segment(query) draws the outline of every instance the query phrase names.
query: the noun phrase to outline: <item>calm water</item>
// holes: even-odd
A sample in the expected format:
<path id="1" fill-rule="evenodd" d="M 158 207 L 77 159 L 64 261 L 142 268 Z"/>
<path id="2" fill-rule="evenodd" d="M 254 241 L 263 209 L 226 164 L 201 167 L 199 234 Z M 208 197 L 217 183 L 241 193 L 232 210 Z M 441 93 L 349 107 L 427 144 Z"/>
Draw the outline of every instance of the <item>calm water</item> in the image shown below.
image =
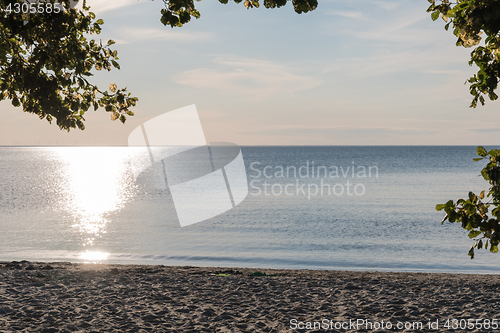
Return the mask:
<path id="1" fill-rule="evenodd" d="M 129 166 L 134 150 L 123 147 L 0 148 L 0 260 L 88 261 L 97 262 L 184 265 L 398 271 L 495 273 L 499 271 L 500 255 L 479 250 L 474 261 L 466 255 L 472 243 L 458 224 L 439 224 L 444 214 L 434 210 L 435 204 L 466 196 L 469 190 L 480 192 L 488 184 L 478 176 L 484 163 L 471 161 L 475 154 L 475 147 L 333 147 L 242 147 L 249 186 L 249 196 L 234 209 L 207 221 L 181 228 L 168 190 L 149 190 L 136 184 Z"/>

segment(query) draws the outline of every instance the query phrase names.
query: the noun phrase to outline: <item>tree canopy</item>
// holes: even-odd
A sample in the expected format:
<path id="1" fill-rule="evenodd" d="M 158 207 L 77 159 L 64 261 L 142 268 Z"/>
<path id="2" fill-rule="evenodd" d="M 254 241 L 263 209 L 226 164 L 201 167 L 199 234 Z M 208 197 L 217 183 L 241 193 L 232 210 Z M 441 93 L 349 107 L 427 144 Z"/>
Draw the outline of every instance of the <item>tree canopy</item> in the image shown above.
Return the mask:
<path id="1" fill-rule="evenodd" d="M 440 17 L 446 22 L 445 28 L 447 31 L 452 24 L 454 34 L 457 38 L 456 45 L 468 48 L 473 48 L 469 65 L 475 64 L 479 69 L 468 81 L 470 92 L 473 97 L 470 107 L 476 107 L 478 102 L 485 105 L 485 96 L 492 100 L 496 100 L 499 96 L 495 93 L 500 75 L 500 0 L 458 0 L 457 2 L 429 0 L 431 4 L 427 11 L 431 13 L 431 19 L 436 20 Z M 474 259 L 474 250 L 484 248 L 496 253 L 500 242 L 500 150 L 493 149 L 487 152 L 483 147 L 478 147 L 476 161 L 485 159 L 489 161 L 481 172 L 482 177 L 490 184 L 488 192 L 483 191 L 478 195 L 470 191 L 466 199 L 450 200 L 435 207 L 439 211 L 444 210 L 446 214 L 442 222 L 443 223 L 447 220 L 452 223 L 461 222 L 461 227 L 468 231 L 469 237 L 475 241 L 469 251 L 469 256 Z M 484 44 L 480 44 L 484 37 Z"/>
<path id="2" fill-rule="evenodd" d="M 113 39 L 104 43 L 88 37 L 100 33 L 103 20 L 96 18 L 84 0 L 82 12 L 71 7 L 71 0 L 49 0 L 0 0 L 0 47 L 0 100 L 9 99 L 15 107 L 22 107 L 24 112 L 32 113 L 51 122 L 55 119 L 60 128 L 68 131 L 73 128 L 84 129 L 85 113 L 90 109 L 96 110 L 101 107 L 111 114 L 111 119 L 125 122 L 127 116 L 132 116 L 131 107 L 135 106 L 138 99 L 127 92 L 127 88 L 120 88 L 114 83 L 109 83 L 109 89 L 102 90 L 90 81 L 93 71 L 119 69 L 117 51 L 110 48 L 114 43 Z M 179 27 L 188 22 L 192 17 L 199 18 L 200 14 L 195 8 L 193 0 L 162 0 L 166 6 L 161 11 L 160 22 L 167 26 Z M 296 13 L 304 13 L 316 9 L 317 0 L 292 0 Z M 264 0 L 264 7 L 269 8 L 277 8 L 285 5 L 288 0 Z M 246 8 L 259 7 L 259 0 L 234 0 L 237 4 L 242 2 Z M 225 5 L 229 0 L 218 0 Z"/>
<path id="3" fill-rule="evenodd" d="M 15 107 L 21 106 L 25 112 L 33 113 L 51 122 L 54 118 L 61 129 L 69 130 L 75 128 L 84 129 L 84 114 L 92 107 L 95 111 L 100 107 L 111 113 L 113 119 L 119 119 L 124 123 L 127 115 L 133 115 L 129 108 L 136 104 L 137 99 L 126 92 L 126 88 L 120 89 L 113 83 L 109 85 L 109 90 L 101 90 L 89 81 L 93 69 L 110 71 L 112 67 L 119 68 L 117 53 L 109 48 L 115 43 L 111 40 L 103 44 L 85 36 L 101 33 L 102 20 L 96 19 L 92 12 L 80 11 L 70 8 L 70 0 L 63 0 L 59 6 L 50 1 L 43 2 L 11 1 L 0 0 L 0 8 L 4 9 L 0 16 L 0 99 L 10 99 Z"/>
<path id="4" fill-rule="evenodd" d="M 165 8 L 161 10 L 161 17 L 160 21 L 165 25 L 169 25 L 172 27 L 180 27 L 184 24 L 190 21 L 192 17 L 199 18 L 201 14 L 196 9 L 193 0 L 161 0 L 165 3 Z M 295 11 L 297 14 L 306 13 L 315 9 L 318 4 L 317 0 L 291 0 Z M 279 8 L 286 5 L 288 0 L 264 0 L 263 5 L 267 8 Z M 242 2 L 247 9 L 252 8 L 259 8 L 260 6 L 259 0 L 232 0 L 238 4 Z M 230 0 L 219 0 L 220 3 L 227 4 Z"/>
<path id="5" fill-rule="evenodd" d="M 457 38 L 456 45 L 468 48 L 474 47 L 471 53 L 471 58 L 468 65 L 475 64 L 478 68 L 478 72 L 468 79 L 470 92 L 473 97 L 470 107 L 477 107 L 478 100 L 484 106 L 486 96 L 491 100 L 495 100 L 499 97 L 495 92 L 498 86 L 498 81 L 500 77 L 500 1 L 496 0 L 459 0 L 455 3 L 448 0 L 428 0 L 431 4 L 427 12 L 432 12 L 431 17 L 434 21 L 440 17 L 446 22 L 445 27 L 447 31 L 452 24 L 453 33 Z M 479 45 L 484 36 L 484 45 Z"/>

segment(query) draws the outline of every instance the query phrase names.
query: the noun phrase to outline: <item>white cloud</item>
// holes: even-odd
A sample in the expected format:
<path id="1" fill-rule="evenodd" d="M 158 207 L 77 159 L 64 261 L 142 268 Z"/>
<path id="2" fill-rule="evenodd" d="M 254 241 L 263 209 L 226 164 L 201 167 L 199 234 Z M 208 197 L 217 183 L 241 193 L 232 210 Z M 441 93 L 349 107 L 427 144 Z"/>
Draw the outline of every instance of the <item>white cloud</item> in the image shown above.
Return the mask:
<path id="1" fill-rule="evenodd" d="M 395 10 L 400 5 L 398 2 L 394 1 L 371 1 L 371 3 L 376 5 L 384 9 L 389 10 Z"/>
<path id="2" fill-rule="evenodd" d="M 464 69 L 467 59 L 466 57 L 442 57 L 442 59 L 437 59 L 431 51 L 400 51 L 398 52 L 388 52 L 377 54 L 368 55 L 364 57 L 356 57 L 344 59 L 339 59 L 335 62 L 338 69 L 342 63 L 344 69 L 348 70 L 350 75 L 373 76 L 377 76 L 400 72 L 419 72 L 450 75 L 468 75 Z M 452 66 L 458 69 L 448 69 Z"/>
<path id="3" fill-rule="evenodd" d="M 202 68 L 190 70 L 175 74 L 172 78 L 174 82 L 200 89 L 214 89 L 222 92 L 237 93 L 247 95 L 252 97 L 266 97 L 278 93 L 291 93 L 311 89 L 323 83 L 315 77 L 296 74 L 288 67 L 278 63 L 267 61 L 247 58 L 233 57 L 218 57 L 214 62 L 220 68 Z"/>
<path id="4" fill-rule="evenodd" d="M 279 127 L 271 127 L 251 132 L 252 134 L 265 135 L 271 135 L 292 136 L 296 137 L 305 136 L 326 136 L 345 135 L 345 133 L 368 136 L 371 135 L 431 135 L 436 133 L 438 131 L 425 128 L 391 127 L 350 127 L 342 126 L 344 127 L 326 126 L 281 126 Z"/>
<path id="5" fill-rule="evenodd" d="M 139 0 L 87 0 L 87 5 L 91 6 L 91 11 L 97 14 L 100 14 L 104 12 L 112 10 L 116 10 L 116 9 L 133 5 L 139 2 Z M 82 4 L 84 1 L 80 0 Z M 81 3 L 79 5 L 81 8 Z"/>
<path id="6" fill-rule="evenodd" d="M 360 41 L 364 43 L 371 41 L 397 43 L 394 47 L 410 46 L 414 47 L 421 44 L 428 44 L 435 39 L 435 29 L 430 29 L 425 27 L 424 22 L 430 19 L 428 14 L 424 12 L 419 12 L 403 17 L 390 13 L 385 13 L 383 20 L 378 19 L 368 12 L 333 12 L 337 15 L 345 17 L 349 19 L 355 18 L 359 19 L 358 24 L 341 25 L 342 21 L 333 23 L 327 27 L 327 33 L 337 35 L 341 34 Z"/>
<path id="7" fill-rule="evenodd" d="M 464 75 L 464 71 L 456 70 L 426 70 L 428 71 L 423 71 L 423 73 L 436 74 L 453 75 L 458 75 L 462 76 Z"/>
<path id="8" fill-rule="evenodd" d="M 380 76 L 393 73 L 431 73 L 457 77 L 462 75 L 464 80 L 470 76 L 470 70 L 467 65 L 470 51 L 462 48 L 458 48 L 454 45 L 455 39 L 451 32 L 443 29 L 442 22 L 432 22 L 429 13 L 425 12 L 426 4 L 418 4 L 411 2 L 398 2 L 394 5 L 386 1 L 366 1 L 366 5 L 361 6 L 359 0 L 352 3 L 345 3 L 341 10 L 331 12 L 340 16 L 324 25 L 324 32 L 335 37 L 338 47 L 343 49 L 342 56 L 332 60 L 329 64 L 324 64 L 324 73 L 335 72 L 350 76 Z"/>
<path id="9" fill-rule="evenodd" d="M 128 27 L 116 28 L 114 34 L 120 36 L 115 41 L 120 41 L 121 44 L 126 44 L 132 41 L 140 41 L 165 40 L 182 42 L 205 41 L 213 40 L 213 34 L 200 31 L 185 31 L 163 28 L 146 28 L 136 27 L 132 28 Z"/>
<path id="10" fill-rule="evenodd" d="M 331 11 L 326 11 L 327 16 L 328 15 L 339 16 L 349 18 L 359 19 L 363 19 L 364 17 L 362 12 L 354 11 L 340 11 L 335 10 Z"/>

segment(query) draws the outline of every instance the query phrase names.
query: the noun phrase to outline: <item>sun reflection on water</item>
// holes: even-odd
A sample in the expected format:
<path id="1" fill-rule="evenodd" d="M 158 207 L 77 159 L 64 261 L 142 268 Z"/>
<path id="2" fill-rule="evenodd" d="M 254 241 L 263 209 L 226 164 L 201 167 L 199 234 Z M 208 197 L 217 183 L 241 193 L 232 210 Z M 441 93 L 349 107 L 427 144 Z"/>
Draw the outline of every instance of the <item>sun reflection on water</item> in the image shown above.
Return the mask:
<path id="1" fill-rule="evenodd" d="M 95 263 L 106 260 L 108 258 L 109 254 L 110 253 L 99 251 L 87 251 L 82 253 L 79 257 L 79 259 L 81 259 L 85 261 L 86 262 L 91 262 Z"/>
<path id="2" fill-rule="evenodd" d="M 83 246 L 91 246 L 95 244 L 96 239 L 105 235 L 108 221 L 107 215 L 120 210 L 132 195 L 134 188 L 127 172 L 127 163 L 131 151 L 122 147 L 58 147 L 54 149 L 60 157 L 63 165 L 62 175 L 63 179 L 62 194 L 63 199 L 61 203 L 62 209 L 70 213 L 76 223 L 72 226 L 81 234 L 83 241 Z"/>

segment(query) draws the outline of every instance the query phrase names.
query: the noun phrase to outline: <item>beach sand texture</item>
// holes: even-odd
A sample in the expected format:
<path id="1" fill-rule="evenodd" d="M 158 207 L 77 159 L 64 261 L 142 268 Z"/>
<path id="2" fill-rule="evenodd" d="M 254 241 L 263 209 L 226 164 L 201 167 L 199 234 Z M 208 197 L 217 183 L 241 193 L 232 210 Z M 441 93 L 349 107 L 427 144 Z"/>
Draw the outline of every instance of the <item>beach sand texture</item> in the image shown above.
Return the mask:
<path id="1" fill-rule="evenodd" d="M 0 332 L 325 332 L 325 329 L 297 329 L 308 323 L 329 321 L 331 326 L 326 332 L 442 332 L 447 330 L 443 326 L 447 319 L 479 319 L 481 323 L 500 318 L 500 278 L 496 275 L 475 275 L 420 273 L 398 273 L 232 268 L 94 264 L 24 262 L 0 262 Z M 345 323 L 359 319 L 381 324 L 382 320 L 393 325 L 391 330 L 371 329 L 361 326 L 335 329 L 334 322 Z M 396 322 L 422 322 L 423 328 L 396 329 Z M 492 328 L 461 329 L 457 328 L 454 332 L 495 332 Z M 427 322 L 439 320 L 439 329 L 430 329 Z M 248 276 L 258 271 L 266 276 Z"/>

